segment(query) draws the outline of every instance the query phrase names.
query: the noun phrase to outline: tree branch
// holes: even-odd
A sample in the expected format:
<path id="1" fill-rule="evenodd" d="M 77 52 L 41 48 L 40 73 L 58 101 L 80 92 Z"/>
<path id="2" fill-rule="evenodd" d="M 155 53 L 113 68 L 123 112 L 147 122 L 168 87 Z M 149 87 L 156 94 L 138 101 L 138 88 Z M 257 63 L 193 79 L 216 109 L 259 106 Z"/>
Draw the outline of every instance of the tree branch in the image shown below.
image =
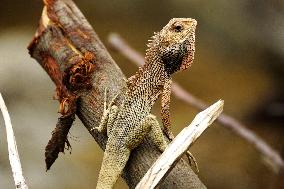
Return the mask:
<path id="1" fill-rule="evenodd" d="M 197 114 L 191 124 L 184 128 L 174 139 L 158 159 L 151 167 L 136 187 L 135 189 L 153 189 L 161 183 L 163 179 L 169 171 L 173 168 L 175 164 L 187 150 L 197 139 L 214 121 L 222 112 L 224 103 L 223 100 L 219 100 L 219 101 L 209 107 L 205 110 Z"/>
<path id="2" fill-rule="evenodd" d="M 125 84 L 125 77 L 109 54 L 93 29 L 80 11 L 71 0 L 45 0 L 45 6 L 39 26 L 34 38 L 28 48 L 32 57 L 35 58 L 46 71 L 57 87 L 57 93 L 63 98 L 59 98 L 62 107 L 67 106 L 67 113 L 69 103 L 65 104 L 70 98 L 70 96 L 76 98 L 75 103 L 75 111 L 77 115 L 103 150 L 107 140 L 106 136 L 92 130 L 93 127 L 99 125 L 103 110 L 104 92 L 106 86 L 110 92 L 111 98 L 116 95 Z M 127 164 L 122 175 L 130 188 L 134 188 L 160 154 L 158 150 L 146 138 L 143 143 L 131 153 L 130 159 Z M 203 184 L 192 170 L 186 161 L 180 160 L 159 188 L 177 188 L 181 189 L 190 188 L 206 188 Z M 90 76 L 91 88 L 85 86 L 87 80 L 83 79 Z"/>
<path id="3" fill-rule="evenodd" d="M 216 119 L 220 124 L 231 130 L 236 134 L 247 141 L 247 142 L 251 144 L 268 160 L 270 164 L 266 164 L 273 170 L 278 173 L 282 169 L 284 169 L 284 162 L 279 153 L 266 143 L 263 139 L 258 136 L 252 131 L 250 130 L 244 125 L 234 118 L 224 113 L 223 113 Z M 144 64 L 144 57 L 139 53 L 129 46 L 124 39 L 117 34 L 113 33 L 109 35 L 108 41 L 112 48 L 118 51 L 126 57 L 131 61 L 137 65 L 140 66 Z M 173 82 L 172 89 L 173 94 L 179 99 L 183 101 L 189 105 L 201 110 L 205 109 L 208 105 L 181 87 L 177 82 Z"/>
<path id="4" fill-rule="evenodd" d="M 17 189 L 28 189 L 25 179 L 23 175 L 21 164 L 17 148 L 16 141 L 14 134 L 13 129 L 8 111 L 1 93 L 0 94 L 0 107 L 5 123 L 6 131 L 7 135 L 7 139 L 9 156 L 10 163 L 12 170 L 14 180 L 16 188 Z"/>

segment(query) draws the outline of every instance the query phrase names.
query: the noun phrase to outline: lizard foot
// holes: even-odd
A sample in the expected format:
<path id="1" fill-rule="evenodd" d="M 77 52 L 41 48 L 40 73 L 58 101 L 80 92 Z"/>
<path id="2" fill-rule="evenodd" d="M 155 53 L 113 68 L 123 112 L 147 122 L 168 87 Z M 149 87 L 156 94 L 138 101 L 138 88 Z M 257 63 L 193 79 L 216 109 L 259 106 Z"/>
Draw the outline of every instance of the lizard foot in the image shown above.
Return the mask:
<path id="1" fill-rule="evenodd" d="M 105 88 L 104 95 L 104 105 L 103 114 L 101 118 L 100 125 L 96 127 L 91 128 L 90 130 L 91 132 L 96 130 L 97 131 L 101 133 L 103 133 L 107 131 L 108 124 L 109 125 L 111 125 L 116 118 L 116 117 L 118 113 L 118 107 L 114 105 L 116 98 L 117 100 L 118 94 L 109 102 L 109 105 L 107 102 L 107 92 L 108 92 L 107 88 Z"/>
<path id="2" fill-rule="evenodd" d="M 171 142 L 175 137 L 171 130 L 165 128 L 164 132 Z"/>
<path id="3" fill-rule="evenodd" d="M 190 151 L 188 150 L 186 153 L 186 155 L 188 159 L 190 166 L 193 167 L 195 172 L 198 173 L 199 173 L 199 170 L 198 165 L 196 159 Z"/>
<path id="4" fill-rule="evenodd" d="M 93 127 L 89 130 L 91 131 L 95 131 L 96 129 L 96 131 L 101 133 L 102 131 L 103 133 L 103 128 L 99 126 L 95 127 Z"/>

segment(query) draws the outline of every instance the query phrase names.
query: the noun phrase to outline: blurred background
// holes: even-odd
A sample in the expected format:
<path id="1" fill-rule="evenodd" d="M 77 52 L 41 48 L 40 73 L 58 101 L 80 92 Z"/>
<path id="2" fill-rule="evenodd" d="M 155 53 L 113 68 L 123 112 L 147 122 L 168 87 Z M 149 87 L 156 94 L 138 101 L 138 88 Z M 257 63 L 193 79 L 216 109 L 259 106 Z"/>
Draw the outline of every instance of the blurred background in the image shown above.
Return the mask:
<path id="1" fill-rule="evenodd" d="M 127 39 L 130 45 L 144 54 L 147 41 L 154 31 L 159 31 L 172 17 L 192 17 L 198 20 L 196 52 L 195 62 L 189 71 L 177 74 L 173 77 L 185 88 L 193 94 L 208 103 L 212 103 L 221 98 L 225 100 L 225 112 L 240 120 L 277 150 L 284 156 L 284 98 L 283 94 L 284 80 L 284 0 L 244 0 L 232 1 L 218 0 L 214 1 L 206 0 L 172 0 L 167 2 L 138 0 L 110 1 L 96 0 L 92 1 L 84 0 L 74 0 L 93 26 L 103 42 L 107 45 L 107 37 L 110 32 L 117 32 Z M 96 183 L 102 159 L 102 151 L 98 146 L 78 119 L 71 130 L 70 140 L 72 147 L 72 154 L 61 154 L 50 171 L 45 172 L 44 155 L 44 150 L 59 116 L 58 112 L 58 102 L 52 99 L 55 88 L 51 80 L 35 60 L 30 57 L 26 48 L 33 37 L 41 14 L 43 3 L 39 0 L 1 0 L 0 13 L 0 91 L 3 95 L 8 107 L 14 128 L 23 169 L 28 185 L 32 188 L 94 188 Z M 249 144 L 221 125 L 213 124 L 190 149 L 198 161 L 201 180 L 210 188 L 230 188 L 235 189 L 274 188 L 281 187 L 281 180 L 266 164 L 263 157 Z M 0 188 L 10 189 L 15 188 L 8 158 L 6 137 L 2 115 L 0 121 Z M 171 112 L 174 132 L 178 133 L 182 128 L 190 123 L 197 110 L 172 97 Z M 118 53 L 109 51 L 128 78 L 137 70 L 136 66 Z M 116 188 L 126 188 L 126 184 L 121 179 Z M 154 114 L 159 115 L 159 106 L 154 107 Z"/>

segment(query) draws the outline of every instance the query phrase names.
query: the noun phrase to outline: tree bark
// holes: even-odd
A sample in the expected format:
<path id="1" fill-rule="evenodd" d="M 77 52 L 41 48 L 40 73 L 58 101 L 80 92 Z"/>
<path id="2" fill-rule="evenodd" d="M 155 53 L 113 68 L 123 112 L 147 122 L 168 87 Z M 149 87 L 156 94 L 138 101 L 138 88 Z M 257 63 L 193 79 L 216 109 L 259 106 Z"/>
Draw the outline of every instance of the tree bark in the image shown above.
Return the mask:
<path id="1" fill-rule="evenodd" d="M 44 0 L 45 5 L 40 23 L 34 38 L 28 48 L 32 57 L 35 58 L 46 71 L 57 87 L 57 91 L 60 100 L 63 105 L 70 106 L 75 102 L 76 106 L 74 110 L 76 114 L 90 133 L 103 150 L 105 146 L 107 140 L 106 136 L 91 130 L 95 126 L 99 125 L 103 110 L 104 95 L 104 91 L 107 86 L 110 96 L 108 98 L 115 96 L 125 84 L 125 77 L 108 52 L 94 31 L 81 12 L 71 0 Z M 122 176 L 128 184 L 130 188 L 134 188 L 150 167 L 158 157 L 160 153 L 146 137 L 143 143 L 132 152 L 129 160 L 123 172 Z M 181 189 L 196 188 L 206 188 L 189 166 L 187 162 L 181 159 L 172 170 L 161 185 L 158 187 L 172 189 L 177 188 Z M 91 88 L 86 83 L 90 76 Z M 69 100 L 69 104 L 63 104 Z"/>

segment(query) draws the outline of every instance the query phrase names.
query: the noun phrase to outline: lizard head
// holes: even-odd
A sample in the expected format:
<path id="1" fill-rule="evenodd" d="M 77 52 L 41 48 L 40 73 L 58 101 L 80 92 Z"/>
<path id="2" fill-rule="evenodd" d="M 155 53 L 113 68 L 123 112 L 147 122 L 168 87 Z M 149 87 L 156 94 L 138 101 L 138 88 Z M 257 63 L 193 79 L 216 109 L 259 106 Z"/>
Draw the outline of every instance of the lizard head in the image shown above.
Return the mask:
<path id="1" fill-rule="evenodd" d="M 160 57 L 164 65 L 166 71 L 169 75 L 180 70 L 184 70 L 188 68 L 192 63 L 194 58 L 195 44 L 195 32 L 197 21 L 193 19 L 189 18 L 172 18 L 169 22 L 162 30 L 154 35 L 152 42 L 148 45 L 150 48 L 155 48 L 159 57 Z"/>

